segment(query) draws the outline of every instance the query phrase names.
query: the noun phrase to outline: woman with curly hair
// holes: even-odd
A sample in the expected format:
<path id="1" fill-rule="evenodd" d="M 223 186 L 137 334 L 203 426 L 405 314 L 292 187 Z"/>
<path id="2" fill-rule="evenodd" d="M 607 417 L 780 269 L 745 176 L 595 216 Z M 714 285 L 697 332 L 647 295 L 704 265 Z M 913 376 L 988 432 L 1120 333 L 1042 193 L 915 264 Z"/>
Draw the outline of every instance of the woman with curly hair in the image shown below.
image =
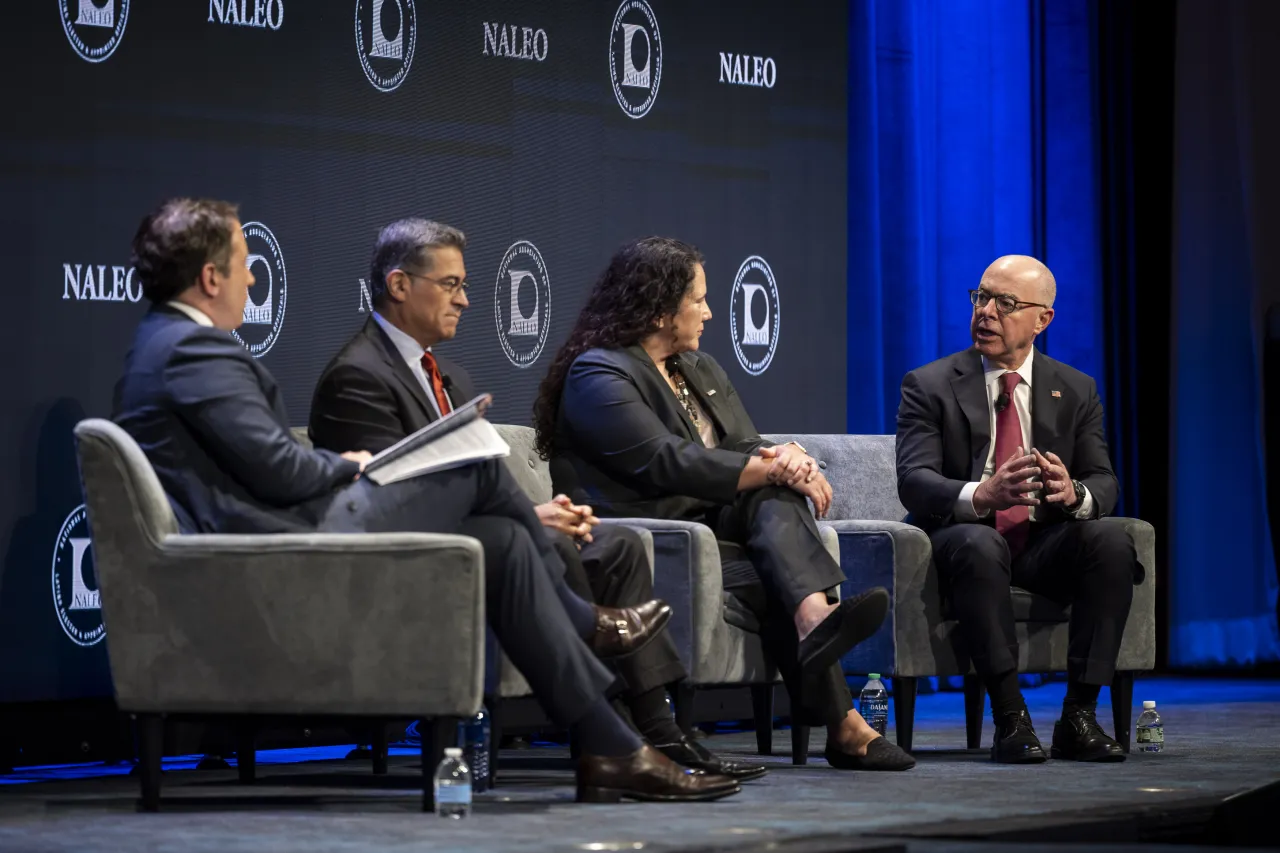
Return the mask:
<path id="1" fill-rule="evenodd" d="M 704 324 L 710 319 L 703 257 L 693 246 L 671 238 L 651 237 L 628 243 L 614 254 L 541 386 L 534 413 L 539 453 L 549 461 L 555 488 L 603 516 L 659 518 L 701 522 L 711 527 L 720 543 L 724 589 L 760 619 L 763 639 L 786 683 L 796 723 L 827 726 L 826 759 L 840 769 L 894 770 L 911 768 L 915 760 L 872 730 L 855 710 L 838 661 L 849 649 L 875 632 L 887 614 L 888 593 L 880 587 L 837 603 L 827 594 L 845 578 L 824 547 L 807 498 L 820 518 L 830 508 L 831 488 L 813 460 L 797 445 L 774 446 L 760 437 L 723 369 L 698 347 Z"/>

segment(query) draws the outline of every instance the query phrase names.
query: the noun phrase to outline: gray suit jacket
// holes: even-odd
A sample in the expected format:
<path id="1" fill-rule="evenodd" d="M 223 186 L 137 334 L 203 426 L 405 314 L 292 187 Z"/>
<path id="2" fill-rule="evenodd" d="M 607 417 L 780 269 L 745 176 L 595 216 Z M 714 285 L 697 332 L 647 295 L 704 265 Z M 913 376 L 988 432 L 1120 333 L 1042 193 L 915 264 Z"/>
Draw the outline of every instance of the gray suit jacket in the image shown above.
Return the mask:
<path id="1" fill-rule="evenodd" d="M 980 353 L 970 348 L 913 370 L 903 378 L 897 424 L 896 458 L 899 496 L 913 523 L 928 531 L 955 523 L 954 506 L 965 483 L 981 480 L 991 441 L 989 408 Z M 1112 514 L 1118 497 L 1118 482 L 1111 465 L 1104 430 L 1103 411 L 1093 378 L 1036 351 L 1033 355 L 1032 414 L 1032 444 L 1038 451 L 1057 453 L 1073 478 L 1082 481 L 1094 497 L 1093 518 Z M 1069 517 L 1056 506 L 1042 503 L 1037 509 L 1038 523 L 1059 523 Z"/>
<path id="2" fill-rule="evenodd" d="M 677 357 L 687 385 L 715 426 L 720 441 L 716 448 L 705 447 L 688 415 L 647 353 L 639 345 L 621 349 L 593 349 L 579 356 L 569 370 L 562 395 L 556 435 L 557 451 L 549 464 L 554 486 L 578 503 L 590 504 L 600 516 L 697 519 L 716 506 L 734 502 L 738 480 L 752 452 L 769 444 L 760 437 L 725 372 L 711 356 L 693 351 Z"/>

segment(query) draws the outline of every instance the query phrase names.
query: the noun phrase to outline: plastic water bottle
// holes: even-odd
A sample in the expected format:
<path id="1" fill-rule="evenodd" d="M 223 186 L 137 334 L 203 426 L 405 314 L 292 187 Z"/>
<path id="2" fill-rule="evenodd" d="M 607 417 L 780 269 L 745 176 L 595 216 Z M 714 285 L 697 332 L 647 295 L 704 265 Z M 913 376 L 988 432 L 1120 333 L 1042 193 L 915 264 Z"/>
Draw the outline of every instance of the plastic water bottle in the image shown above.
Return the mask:
<path id="1" fill-rule="evenodd" d="M 462 746 L 464 759 L 472 772 L 473 790 L 478 793 L 486 791 L 488 786 L 490 762 L 489 752 L 490 748 L 490 717 L 486 708 L 482 705 L 477 714 L 472 718 L 459 723 L 459 741 Z"/>
<path id="2" fill-rule="evenodd" d="M 437 768 L 434 779 L 435 807 L 437 815 L 443 818 L 460 819 L 467 817 L 470 811 L 472 796 L 471 771 L 462 757 L 462 750 L 457 747 L 445 748 L 445 757 Z"/>
<path id="3" fill-rule="evenodd" d="M 1164 733 L 1162 721 L 1156 709 L 1156 703 L 1152 701 L 1143 701 L 1144 709 L 1137 722 L 1137 736 L 1138 748 L 1140 752 L 1158 753 L 1163 751 L 1164 745 Z"/>
<path id="4" fill-rule="evenodd" d="M 878 673 L 870 673 L 868 682 L 861 691 L 859 702 L 859 712 L 866 722 L 879 734 L 885 735 L 887 726 L 888 695 Z"/>

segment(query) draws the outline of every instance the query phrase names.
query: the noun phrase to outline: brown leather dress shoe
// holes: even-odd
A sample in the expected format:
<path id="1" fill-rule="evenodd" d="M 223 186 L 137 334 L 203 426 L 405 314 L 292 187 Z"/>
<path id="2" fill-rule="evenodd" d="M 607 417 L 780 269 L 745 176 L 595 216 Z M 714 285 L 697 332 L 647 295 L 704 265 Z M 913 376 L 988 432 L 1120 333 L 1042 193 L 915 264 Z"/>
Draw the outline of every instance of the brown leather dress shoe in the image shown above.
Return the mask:
<path id="1" fill-rule="evenodd" d="M 622 608 L 612 608 L 593 605 L 596 615 L 596 630 L 588 641 L 595 654 L 603 659 L 632 654 L 651 642 L 668 622 L 672 614 L 671 607 L 659 598 L 632 607 Z"/>
<path id="2" fill-rule="evenodd" d="M 715 800 L 742 792 L 736 779 L 681 767 L 647 744 L 625 757 L 580 756 L 577 765 L 577 802 L 616 803 L 623 799 L 670 802 Z"/>

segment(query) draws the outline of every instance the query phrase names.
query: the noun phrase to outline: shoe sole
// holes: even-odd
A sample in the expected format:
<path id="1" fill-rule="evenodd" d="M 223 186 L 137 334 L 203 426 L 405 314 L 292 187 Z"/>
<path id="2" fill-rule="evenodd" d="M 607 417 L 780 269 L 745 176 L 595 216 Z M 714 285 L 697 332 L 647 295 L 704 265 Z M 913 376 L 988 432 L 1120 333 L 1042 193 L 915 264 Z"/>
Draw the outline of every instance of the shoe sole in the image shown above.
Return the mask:
<path id="1" fill-rule="evenodd" d="M 841 602 L 840 606 L 827 619 L 839 617 L 841 621 L 838 631 L 831 639 L 811 652 L 807 658 L 802 657 L 800 663 L 802 671 L 807 674 L 820 672 L 834 664 L 854 647 L 874 634 L 882 626 L 887 615 L 890 601 L 887 591 L 878 589 Z M 815 630 L 821 630 L 821 623 Z"/>
<path id="2" fill-rule="evenodd" d="M 740 793 L 742 788 L 736 784 L 732 787 L 693 794 L 667 795 L 651 794 L 620 789 L 602 788 L 578 788 L 576 801 L 580 803 L 611 804 L 620 803 L 623 799 L 644 802 L 705 802 L 717 800 Z"/>
<path id="3" fill-rule="evenodd" d="M 1092 758 L 1080 758 L 1068 755 L 1063 750 L 1056 748 L 1051 748 L 1050 754 L 1053 759 L 1058 760 L 1069 760 L 1087 763 L 1116 763 L 1123 762 L 1126 758 L 1126 754 L 1110 754 Z"/>

